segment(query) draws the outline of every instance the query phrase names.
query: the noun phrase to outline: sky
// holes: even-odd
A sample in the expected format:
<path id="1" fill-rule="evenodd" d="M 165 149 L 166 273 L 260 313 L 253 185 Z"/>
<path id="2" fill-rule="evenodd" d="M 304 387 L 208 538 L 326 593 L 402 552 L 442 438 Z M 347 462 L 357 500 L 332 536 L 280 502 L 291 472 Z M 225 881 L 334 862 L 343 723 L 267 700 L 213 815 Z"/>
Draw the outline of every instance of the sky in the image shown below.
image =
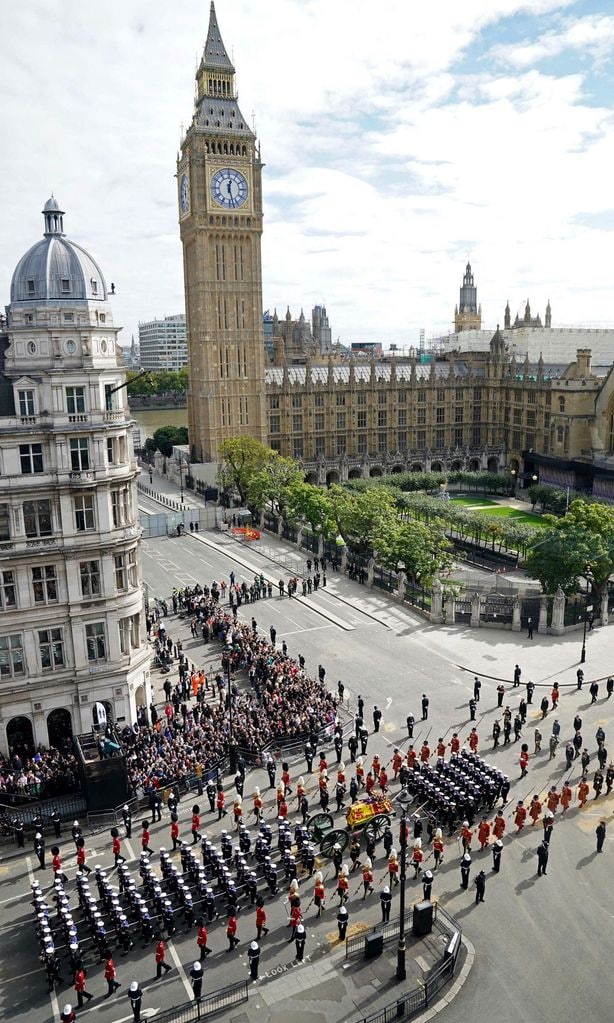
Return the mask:
<path id="1" fill-rule="evenodd" d="M 451 329 L 465 262 L 471 260 L 486 328 L 495 329 L 508 299 L 514 316 L 529 297 L 534 315 L 551 302 L 554 325 L 613 326 L 614 159 L 614 9 L 608 0 L 341 0 L 217 0 L 216 10 L 223 41 L 236 66 L 240 108 L 250 123 L 253 114 L 264 163 L 263 305 L 282 315 L 325 302 L 334 338 L 414 345 L 422 328 L 428 339 Z M 128 344 L 140 321 L 184 311 L 183 278 L 175 174 L 182 123 L 187 128 L 193 114 L 194 76 L 206 36 L 210 4 L 194 0 L 32 0 L 20 4 L 0 3 L 0 198 L 0 308 L 8 303 L 11 274 L 21 255 L 43 234 L 42 206 L 52 191 L 66 212 L 65 233 L 89 251 L 115 286 L 114 321 L 124 327 L 119 342 Z"/>

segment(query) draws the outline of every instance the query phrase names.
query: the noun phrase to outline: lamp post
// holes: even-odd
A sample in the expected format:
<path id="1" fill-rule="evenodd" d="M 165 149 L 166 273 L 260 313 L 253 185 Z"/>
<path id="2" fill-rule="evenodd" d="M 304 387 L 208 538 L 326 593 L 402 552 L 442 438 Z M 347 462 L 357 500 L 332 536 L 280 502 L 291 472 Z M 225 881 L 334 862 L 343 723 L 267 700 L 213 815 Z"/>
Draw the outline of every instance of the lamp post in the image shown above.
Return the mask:
<path id="1" fill-rule="evenodd" d="M 396 800 L 401 803 L 402 808 L 400 845 L 401 851 L 400 876 L 400 889 L 399 910 L 400 914 L 399 927 L 399 939 L 397 949 L 397 962 L 396 977 L 398 981 L 406 980 L 406 953 L 405 930 L 405 901 L 406 879 L 407 839 L 407 818 L 406 814 L 407 808 L 407 802 L 411 799 L 406 789 L 402 789 Z"/>
<path id="2" fill-rule="evenodd" d="M 510 469 L 510 473 L 512 480 L 512 497 L 516 496 L 517 472 L 515 469 Z"/>
<path id="3" fill-rule="evenodd" d="M 588 568 L 585 573 L 585 577 L 587 582 L 587 589 L 585 609 L 584 613 L 583 636 L 583 640 L 581 654 L 580 663 L 585 663 L 586 657 L 586 638 L 588 614 L 593 611 L 593 605 L 588 603 L 589 595 L 589 591 L 592 587 L 593 577 Z"/>

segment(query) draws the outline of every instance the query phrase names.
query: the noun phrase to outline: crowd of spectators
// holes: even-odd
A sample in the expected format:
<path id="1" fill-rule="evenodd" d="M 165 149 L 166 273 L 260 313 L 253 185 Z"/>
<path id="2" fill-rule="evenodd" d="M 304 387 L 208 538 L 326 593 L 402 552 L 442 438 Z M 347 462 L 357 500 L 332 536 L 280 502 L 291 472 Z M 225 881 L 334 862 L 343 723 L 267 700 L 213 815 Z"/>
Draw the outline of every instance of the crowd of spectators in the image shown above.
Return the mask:
<path id="1" fill-rule="evenodd" d="M 80 791 L 80 784 L 77 761 L 72 751 L 61 751 L 53 747 L 47 749 L 40 747 L 34 755 L 28 756 L 14 752 L 7 758 L 0 755 L 0 793 L 8 795 L 13 803 L 29 797 L 40 798 L 50 798 Z"/>
<path id="2" fill-rule="evenodd" d="M 259 634 L 253 625 L 241 622 L 220 603 L 218 589 L 198 588 L 177 594 L 177 609 L 189 615 L 200 629 L 223 644 L 221 664 L 224 671 L 207 680 L 207 699 L 180 702 L 178 696 L 169 701 L 155 723 L 126 731 L 123 736 L 130 782 L 136 793 L 194 776 L 197 764 L 207 773 L 228 753 L 232 700 L 232 739 L 240 749 L 250 755 L 257 755 L 269 744 L 284 738 L 298 738 L 313 734 L 336 720 L 337 697 L 328 691 L 322 681 L 312 679 L 298 663 Z M 232 682 L 230 695 L 224 681 L 229 666 L 232 678 L 241 670 L 245 671 L 250 683 L 249 689 L 241 690 Z M 157 640 L 167 643 L 164 627 Z M 193 693 L 187 679 L 183 691 Z"/>

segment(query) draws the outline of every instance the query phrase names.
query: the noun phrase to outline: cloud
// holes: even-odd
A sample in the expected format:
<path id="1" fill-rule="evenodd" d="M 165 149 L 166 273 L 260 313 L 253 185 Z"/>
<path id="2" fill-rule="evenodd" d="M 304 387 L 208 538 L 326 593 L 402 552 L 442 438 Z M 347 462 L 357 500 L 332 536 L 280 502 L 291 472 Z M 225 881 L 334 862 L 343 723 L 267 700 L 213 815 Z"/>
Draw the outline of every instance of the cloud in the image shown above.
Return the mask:
<path id="1" fill-rule="evenodd" d="M 556 57 L 567 51 L 577 51 L 582 58 L 600 61 L 614 53 L 614 17 L 596 14 L 575 20 L 565 22 L 562 28 L 543 33 L 536 40 L 525 40 L 516 46 L 498 45 L 493 47 L 490 52 L 490 56 L 497 61 L 520 68 L 531 67 L 542 61 Z"/>

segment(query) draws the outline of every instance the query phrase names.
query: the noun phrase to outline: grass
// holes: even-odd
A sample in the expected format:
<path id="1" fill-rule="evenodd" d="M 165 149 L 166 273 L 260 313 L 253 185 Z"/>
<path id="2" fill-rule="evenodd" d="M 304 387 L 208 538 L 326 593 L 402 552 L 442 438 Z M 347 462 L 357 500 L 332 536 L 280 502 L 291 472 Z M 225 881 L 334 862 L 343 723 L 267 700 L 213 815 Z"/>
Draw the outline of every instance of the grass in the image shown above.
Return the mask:
<path id="1" fill-rule="evenodd" d="M 455 497 L 450 499 L 450 503 L 456 505 L 466 507 L 493 507 L 497 505 L 496 501 L 490 499 L 477 496 L 473 497 L 466 497 Z"/>
<path id="2" fill-rule="evenodd" d="M 499 506 L 492 509 L 487 509 L 487 514 L 497 517 L 513 519 L 517 522 L 543 528 L 546 524 L 541 516 L 528 512 L 504 506 Z"/>

